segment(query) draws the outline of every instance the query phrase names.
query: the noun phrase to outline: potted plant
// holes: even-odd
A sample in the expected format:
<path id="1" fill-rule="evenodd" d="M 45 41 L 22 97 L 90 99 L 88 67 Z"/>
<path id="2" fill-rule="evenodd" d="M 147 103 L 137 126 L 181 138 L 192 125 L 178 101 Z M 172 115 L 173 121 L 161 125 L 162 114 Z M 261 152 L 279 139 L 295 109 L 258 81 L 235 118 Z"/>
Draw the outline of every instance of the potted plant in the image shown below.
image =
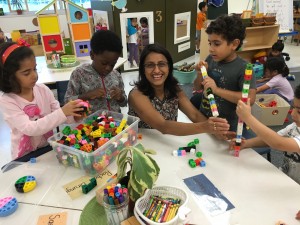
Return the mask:
<path id="1" fill-rule="evenodd" d="M 24 4 L 23 0 L 11 0 L 11 5 L 13 9 L 15 9 L 18 15 L 21 15 L 23 10 L 23 4 Z"/>
<path id="2" fill-rule="evenodd" d="M 146 189 L 151 189 L 158 177 L 160 169 L 155 160 L 150 157 L 149 154 L 156 154 L 155 150 L 146 149 L 140 144 L 134 146 L 128 146 L 121 150 L 117 157 L 117 167 L 118 165 L 117 178 L 121 184 L 125 181 L 127 184 L 129 196 L 131 201 L 134 202 L 143 195 Z M 127 165 L 131 166 L 130 167 L 129 171 L 127 171 Z"/>

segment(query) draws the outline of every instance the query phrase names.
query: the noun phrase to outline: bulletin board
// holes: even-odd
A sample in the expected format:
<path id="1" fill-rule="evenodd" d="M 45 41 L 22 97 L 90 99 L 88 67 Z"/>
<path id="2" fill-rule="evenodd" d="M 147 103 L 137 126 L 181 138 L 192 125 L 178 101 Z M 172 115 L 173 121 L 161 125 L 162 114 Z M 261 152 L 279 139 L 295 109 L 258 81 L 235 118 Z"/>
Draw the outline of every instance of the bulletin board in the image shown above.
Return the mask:
<path id="1" fill-rule="evenodd" d="M 280 28 L 279 33 L 281 33 L 288 32 L 293 30 L 293 0 L 261 0 L 263 1 L 259 1 L 259 11 L 265 13 L 263 14 L 270 13 L 276 13 L 276 18 L 277 22 L 276 23 L 280 25 Z"/>

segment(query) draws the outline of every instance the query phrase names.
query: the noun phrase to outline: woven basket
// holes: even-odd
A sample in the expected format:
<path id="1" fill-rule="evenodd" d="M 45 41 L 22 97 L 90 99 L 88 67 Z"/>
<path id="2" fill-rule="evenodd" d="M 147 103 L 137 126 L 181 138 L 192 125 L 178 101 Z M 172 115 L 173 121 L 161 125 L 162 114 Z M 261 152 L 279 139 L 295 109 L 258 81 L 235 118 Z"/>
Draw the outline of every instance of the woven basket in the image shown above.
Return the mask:
<path id="1" fill-rule="evenodd" d="M 167 186 L 158 186 L 146 191 L 143 197 L 140 198 L 136 201 L 134 211 L 135 216 L 140 223 L 140 224 L 145 225 L 145 221 L 147 224 L 154 225 L 162 225 L 160 224 L 169 225 L 176 225 L 179 221 L 179 216 L 177 212 L 177 214 L 173 219 L 167 222 L 161 223 L 155 222 L 149 219 L 143 215 L 143 213 L 145 209 L 148 205 L 150 201 L 150 199 L 152 195 L 173 198 L 177 198 L 181 199 L 181 201 L 179 209 L 187 203 L 188 199 L 187 193 L 183 190 L 175 187 Z"/>
<path id="2" fill-rule="evenodd" d="M 276 16 L 266 16 L 262 19 L 264 19 L 264 24 L 267 25 L 274 25 L 276 22 Z"/>
<path id="3" fill-rule="evenodd" d="M 256 26 L 263 26 L 264 24 L 264 19 L 262 16 L 261 18 L 251 17 L 251 25 L 255 27 Z"/>

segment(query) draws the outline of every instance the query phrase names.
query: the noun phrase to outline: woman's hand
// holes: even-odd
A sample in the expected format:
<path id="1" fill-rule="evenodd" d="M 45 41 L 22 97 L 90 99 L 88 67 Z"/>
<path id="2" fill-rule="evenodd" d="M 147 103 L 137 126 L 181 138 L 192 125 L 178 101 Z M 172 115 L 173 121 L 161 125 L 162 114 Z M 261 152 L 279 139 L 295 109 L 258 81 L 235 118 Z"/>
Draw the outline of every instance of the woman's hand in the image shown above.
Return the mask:
<path id="1" fill-rule="evenodd" d="M 226 135 L 228 134 L 230 126 L 227 121 L 226 119 L 215 117 L 211 117 L 204 123 L 206 123 L 207 129 L 207 133 L 210 133 L 216 135 L 218 138 L 227 140 Z"/>

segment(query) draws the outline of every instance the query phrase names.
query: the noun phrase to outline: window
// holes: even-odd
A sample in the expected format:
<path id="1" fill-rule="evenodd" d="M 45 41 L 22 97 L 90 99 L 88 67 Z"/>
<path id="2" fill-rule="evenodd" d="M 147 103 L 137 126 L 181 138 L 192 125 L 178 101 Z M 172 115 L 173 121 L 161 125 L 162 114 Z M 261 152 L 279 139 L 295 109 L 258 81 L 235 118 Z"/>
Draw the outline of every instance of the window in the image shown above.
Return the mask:
<path id="1" fill-rule="evenodd" d="M 53 0 L 27 0 L 27 2 L 29 10 L 30 11 L 36 12 L 36 11 L 40 10 L 52 1 Z M 91 7 L 90 0 L 75 0 L 71 1 L 82 7 L 86 9 Z M 8 0 L 0 0 L 0 8 L 3 8 L 5 14 L 9 13 Z M 58 8 L 61 9 L 63 4 L 61 0 L 57 0 L 58 2 Z"/>

